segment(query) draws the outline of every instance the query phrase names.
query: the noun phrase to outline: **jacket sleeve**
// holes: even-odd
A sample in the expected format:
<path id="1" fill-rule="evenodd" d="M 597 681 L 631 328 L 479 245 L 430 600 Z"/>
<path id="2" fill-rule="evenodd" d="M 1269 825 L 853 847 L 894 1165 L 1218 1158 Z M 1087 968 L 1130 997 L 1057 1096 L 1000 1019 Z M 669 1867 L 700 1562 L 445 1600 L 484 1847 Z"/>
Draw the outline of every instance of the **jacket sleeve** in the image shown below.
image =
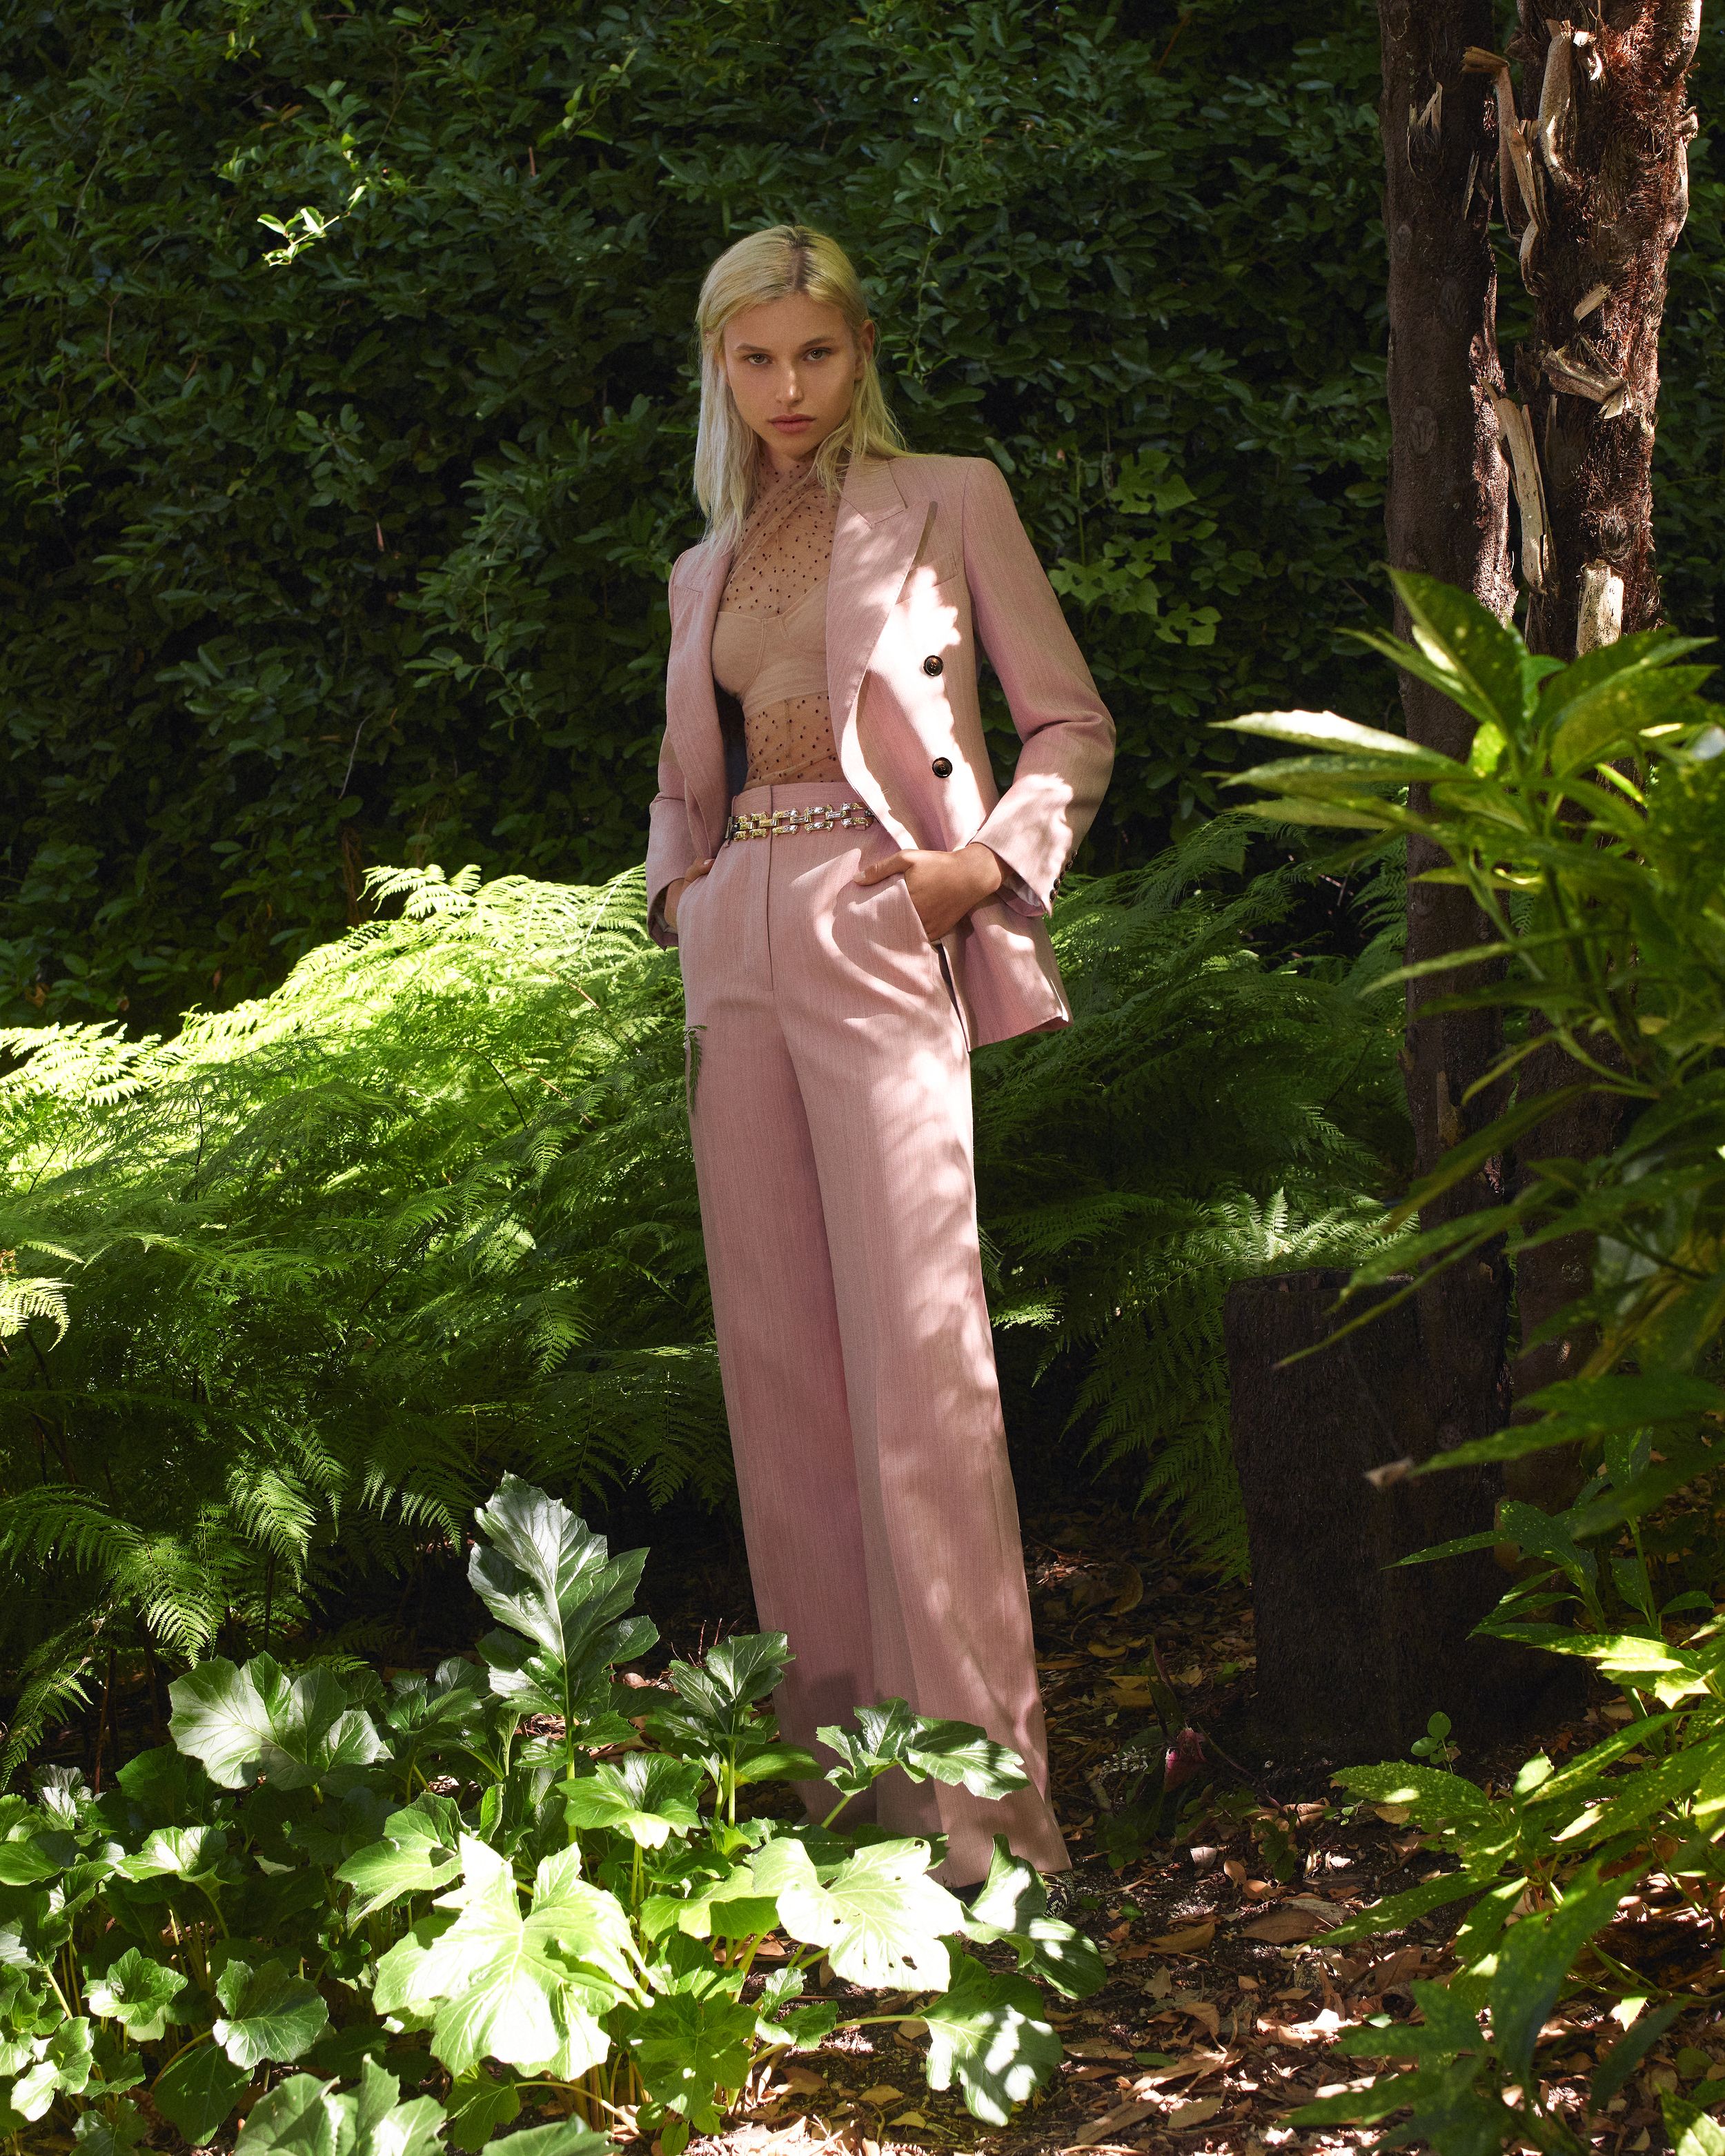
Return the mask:
<path id="1" fill-rule="evenodd" d="M 675 947 L 677 937 L 664 920 L 664 899 L 670 885 L 685 875 L 696 857 L 689 825 L 685 781 L 667 731 L 662 737 L 658 765 L 658 790 L 649 808 L 649 826 L 645 867 L 649 933 L 663 947 Z M 674 610 L 678 573 L 683 564 L 680 557 L 670 580 Z"/>
<path id="2" fill-rule="evenodd" d="M 655 942 L 665 947 L 675 947 L 677 938 L 664 919 L 664 901 L 670 885 L 685 875 L 695 857 L 689 825 L 683 778 L 668 737 L 661 743 L 658 774 L 658 791 L 651 804 L 646 863 L 649 932 Z"/>
<path id="3" fill-rule="evenodd" d="M 978 638 L 1000 680 L 1022 745 L 1012 782 L 974 836 L 999 856 L 1009 875 L 1002 898 L 1017 911 L 1035 916 L 1049 911 L 1055 885 L 1094 818 L 1112 771 L 1114 726 L 1017 512 L 1004 475 L 990 460 L 978 458 L 968 465 L 962 507 L 964 566 Z"/>

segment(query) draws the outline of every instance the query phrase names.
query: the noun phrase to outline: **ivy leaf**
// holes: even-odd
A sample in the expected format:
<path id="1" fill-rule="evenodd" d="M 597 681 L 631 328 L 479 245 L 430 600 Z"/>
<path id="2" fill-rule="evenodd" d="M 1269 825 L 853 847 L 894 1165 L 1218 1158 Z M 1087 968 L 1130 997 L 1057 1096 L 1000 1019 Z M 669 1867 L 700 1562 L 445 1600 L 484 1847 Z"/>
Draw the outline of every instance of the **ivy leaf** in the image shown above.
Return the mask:
<path id="1" fill-rule="evenodd" d="M 607 1541 L 556 1499 L 512 1475 L 506 1475 L 494 1496 L 475 1516 L 483 1537 L 470 1555 L 469 1582 L 495 1616 L 520 1637 L 494 1632 L 480 1642 L 494 1690 L 527 1712 L 560 1715 L 572 1729 L 593 1709 L 608 1703 L 608 1667 L 644 1652 L 659 1636 L 651 1620 L 627 1616 L 647 1554 L 644 1549 L 610 1557 Z"/>
<path id="2" fill-rule="evenodd" d="M 250 2081 L 249 2071 L 233 2064 L 216 2044 L 199 2044 L 173 2058 L 154 2082 L 150 2094 L 157 2108 L 193 2148 L 208 2144 L 230 2114 L 237 2098 Z"/>
<path id="3" fill-rule="evenodd" d="M 944 1990 L 951 1967 L 943 1938 L 961 1930 L 963 1906 L 929 1876 L 930 1849 L 920 1840 L 900 1839 L 868 1845 L 850 1857 L 824 1885 L 800 1843 L 773 1842 L 754 1864 L 757 1881 L 769 1856 L 785 1881 L 778 1892 L 778 1920 L 791 1938 L 823 1948 L 835 1974 L 863 1988 Z"/>
<path id="4" fill-rule="evenodd" d="M 605 1828 L 624 1834 L 641 1848 L 661 1848 L 673 1833 L 684 1836 L 697 1830 L 701 1822 L 695 1799 L 698 1776 L 696 1768 L 662 1754 L 637 1752 L 614 1762 L 600 1762 L 592 1774 L 563 1784 L 564 1816 L 571 1826 Z"/>
<path id="5" fill-rule="evenodd" d="M 258 1656 L 241 1668 L 220 1657 L 203 1662 L 168 1687 L 174 1709 L 169 1729 L 179 1748 L 198 1759 L 213 1780 L 223 1788 L 241 1789 L 264 1774 L 275 1788 L 286 1790 L 315 1784 L 337 1767 L 362 1767 L 388 1755 L 382 1740 L 364 1711 L 351 1703 L 346 1689 L 331 1671 L 317 1666 L 290 1677 L 269 1656 Z"/>
<path id="6" fill-rule="evenodd" d="M 998 2127 L 1008 2124 L 1012 2107 L 1025 2102 L 1057 2068 L 1064 2053 L 1060 2041 L 1045 2016 L 1042 1999 L 1034 1985 L 1021 1976 L 993 1973 L 969 1956 L 960 1956 L 948 1988 L 922 2009 L 930 2030 L 927 2076 L 931 2089 L 947 2091 L 957 2079 L 972 2115 Z"/>
<path id="7" fill-rule="evenodd" d="M 733 2093 L 741 2087 L 749 2071 L 756 2023 L 755 2011 L 719 1992 L 700 1998 L 680 1990 L 658 1997 L 632 2026 L 626 2042 L 650 2098 L 665 2110 L 683 2118 L 699 2133 L 716 2133 Z"/>
<path id="8" fill-rule="evenodd" d="M 213 2022 L 212 2035 L 234 2066 L 250 2070 L 268 2061 L 290 2062 L 303 2056 L 329 2022 L 326 2000 L 310 1981 L 290 1973 L 280 1962 L 271 1960 L 254 1971 L 241 1959 L 230 1960 L 216 1981 L 214 1992 L 226 2013 Z"/>
<path id="9" fill-rule="evenodd" d="M 967 1912 L 963 1927 L 965 1936 L 983 1945 L 1009 1941 L 1017 1953 L 1020 1968 L 1040 1976 L 1068 1997 L 1086 1997 L 1105 1984 L 1107 1972 L 1095 1943 L 1071 1925 L 1047 1914 L 1047 1890 L 1041 1876 L 1029 1862 L 1013 1855 L 1004 1835 L 996 1836 L 988 1876 Z"/>
<path id="10" fill-rule="evenodd" d="M 828 1726 L 817 1731 L 818 1739 L 837 1753 L 843 1763 L 827 1778 L 845 1794 L 860 1794 L 886 1772 L 896 1768 L 916 1783 L 932 1777 L 942 1783 L 963 1785 L 976 1796 L 995 1800 L 1029 1785 L 1021 1759 L 1009 1748 L 993 1743 L 976 1725 L 916 1716 L 903 1699 L 896 1698 L 856 1710 L 854 1729 Z"/>
<path id="11" fill-rule="evenodd" d="M 127 1948 L 99 1979 L 86 1985 L 86 2000 L 95 2015 L 119 2022 L 134 2044 L 159 2040 L 168 2025 L 182 2018 L 173 2010 L 173 2002 L 188 1984 L 185 1974 L 149 1958 L 136 1948 Z"/>
<path id="12" fill-rule="evenodd" d="M 386 1820 L 382 1840 L 357 1852 L 336 1869 L 335 1877 L 356 1889 L 347 1912 L 351 1927 L 406 1894 L 427 1892 L 447 1885 L 460 1871 L 458 1847 L 462 1827 L 459 1808 L 447 1797 L 427 1794 Z"/>
<path id="13" fill-rule="evenodd" d="M 487 1844 L 462 1837 L 463 1886 L 440 1899 L 439 1906 L 459 1910 L 455 1923 L 432 1942 L 410 1976 L 414 1998 L 435 2004 L 433 2052 L 455 2075 L 468 2073 L 488 2056 L 529 2072 L 554 2071 L 559 2079 L 573 2079 L 604 2059 L 610 2046 L 598 2019 L 634 1981 L 634 1959 L 629 1917 L 614 1896 L 580 1879 L 578 1851 L 564 1851 L 539 1865 L 531 1908 L 524 1917 L 511 1866 Z"/>
<path id="14" fill-rule="evenodd" d="M 671 1752 L 701 1759 L 715 1778 L 726 1762 L 735 1769 L 752 1758 L 762 1766 L 762 1779 L 786 1763 L 768 1760 L 768 1753 L 777 1749 L 770 1722 L 758 1712 L 756 1705 L 776 1686 L 792 1658 L 787 1635 L 737 1635 L 714 1645 L 699 1665 L 674 1661 L 665 1671 L 676 1698 L 655 1708 L 648 1717 L 647 1729 Z"/>

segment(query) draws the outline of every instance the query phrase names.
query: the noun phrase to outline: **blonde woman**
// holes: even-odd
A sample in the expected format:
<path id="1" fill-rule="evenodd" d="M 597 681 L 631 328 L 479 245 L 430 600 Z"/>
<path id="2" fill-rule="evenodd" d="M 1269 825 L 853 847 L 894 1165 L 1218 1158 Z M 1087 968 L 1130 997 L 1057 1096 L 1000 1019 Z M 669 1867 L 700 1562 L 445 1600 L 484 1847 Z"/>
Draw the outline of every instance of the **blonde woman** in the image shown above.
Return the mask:
<path id="1" fill-rule="evenodd" d="M 1066 1023 L 1069 1013 L 1044 921 L 1056 881 L 1094 816 L 1111 768 L 1113 728 L 993 463 L 903 451 L 875 372 L 875 334 L 855 270 L 834 241 L 800 226 L 755 232 L 712 264 L 698 302 L 702 388 L 695 481 L 709 530 L 673 568 L 666 724 L 647 860 L 653 932 L 679 947 L 692 1040 L 691 1126 L 721 1366 L 759 1622 L 787 1633 L 796 1657 L 778 1701 L 785 1736 L 803 1744 L 860 1702 L 902 1696 L 920 1712 L 974 1722 L 1024 1756 L 1033 1786 L 1000 1803 L 895 1776 L 877 1787 L 877 1817 L 896 1832 L 949 1837 L 944 1876 L 957 1887 L 984 1876 L 996 1833 L 1045 1871 L 1068 1863 L 1050 1804 L 1026 1588 L 978 1249 L 968 1055 L 972 1045 Z M 984 743 L 976 679 L 979 646 L 998 672 L 1022 744 L 1011 784 L 999 793 Z"/>

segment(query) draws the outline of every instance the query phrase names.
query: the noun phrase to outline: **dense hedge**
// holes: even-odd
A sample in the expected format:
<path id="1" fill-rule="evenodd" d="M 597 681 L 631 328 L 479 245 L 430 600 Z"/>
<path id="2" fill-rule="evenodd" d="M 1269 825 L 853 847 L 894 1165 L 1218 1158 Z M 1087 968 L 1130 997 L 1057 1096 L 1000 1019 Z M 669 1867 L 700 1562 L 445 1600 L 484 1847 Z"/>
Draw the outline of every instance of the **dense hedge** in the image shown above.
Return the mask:
<path id="1" fill-rule="evenodd" d="M 855 248 L 872 278 L 897 407 L 916 446 L 993 454 L 1007 469 L 1122 722 L 1124 754 L 1099 865 L 1209 798 L 1207 720 L 1251 705 L 1349 693 L 1339 625 L 1375 612 L 1382 434 L 1373 9 L 1363 0 L 1231 0 L 1105 13 L 1024 0 L 687 0 L 629 5 L 244 0 L 70 0 L 8 11 L 0 44 L 8 127 L 0 352 L 0 612 L 8 814 L 0 860 L 0 1012 L 157 1019 L 261 987 L 357 911 L 366 864 L 411 859 L 589 879 L 635 858 L 659 722 L 665 567 L 697 528 L 688 495 L 690 303 L 702 266 L 727 236 L 769 215 L 820 221 Z M 1685 564 L 1717 558 L 1719 418 L 1707 398 L 1693 245 L 1676 287 L 1696 325 L 1673 340 L 1676 552 Z M 1702 259 L 1720 259 L 1717 198 L 1696 158 Z M 1685 568 L 1679 612 L 1706 626 L 1713 590 Z"/>

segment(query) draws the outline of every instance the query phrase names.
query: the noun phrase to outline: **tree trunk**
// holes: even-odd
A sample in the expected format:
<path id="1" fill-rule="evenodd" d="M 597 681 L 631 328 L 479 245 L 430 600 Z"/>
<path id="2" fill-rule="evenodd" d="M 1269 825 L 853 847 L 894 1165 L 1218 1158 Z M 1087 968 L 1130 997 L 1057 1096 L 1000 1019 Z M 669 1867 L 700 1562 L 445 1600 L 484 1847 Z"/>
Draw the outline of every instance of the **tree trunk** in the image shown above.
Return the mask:
<path id="1" fill-rule="evenodd" d="M 1501 616 L 1510 612 L 1514 587 L 1508 547 L 1507 481 L 1495 405 L 1503 389 L 1496 342 L 1496 270 L 1489 228 L 1497 159 L 1487 83 L 1464 71 L 1464 54 L 1491 33 L 1491 0 L 1380 0 L 1389 337 L 1388 390 L 1393 437 L 1386 526 L 1390 566 L 1426 572 L 1469 592 Z M 1436 1445 L 1444 1450 L 1497 1428 L 1509 1404 L 1502 1376 L 1510 1286 L 1503 1256 L 1497 1251 L 1435 1276 L 1420 1291 L 1420 1336 Z M 1455 976 L 1435 975 L 1408 983 L 1403 1065 L 1420 1175 L 1432 1171 L 1444 1152 L 1498 1111 L 1491 1097 L 1463 1098 L 1500 1051 L 1502 1029 L 1495 1012 L 1424 1015 L 1425 1005 L 1455 986 Z M 1489 927 L 1464 890 L 1412 880 L 1441 856 L 1418 841 L 1409 849 L 1408 963 L 1489 940 Z M 1400 689 L 1409 737 L 1465 759 L 1475 722 L 1440 693 L 1404 675 Z M 1501 1201 L 1502 1164 L 1492 1161 L 1430 1209 L 1428 1225 Z"/>
<path id="2" fill-rule="evenodd" d="M 1660 619 L 1652 519 L 1651 475 L 1661 328 L 1670 256 L 1687 213 L 1686 146 L 1697 127 L 1686 87 L 1700 28 L 1700 0 L 1606 0 L 1557 22 L 1522 0 L 1521 26 L 1508 50 L 1522 69 L 1512 117 L 1505 96 L 1508 69 L 1480 53 L 1473 64 L 1493 74 L 1500 112 L 1522 135 L 1522 154 L 1504 159 L 1503 211 L 1519 239 L 1522 278 L 1535 303 L 1534 328 L 1514 355 L 1542 501 L 1522 500 L 1522 573 L 1529 588 L 1527 636 L 1532 649 L 1566 660 Z M 1593 1258 L 1589 1239 L 1579 1235 L 1525 1253 L 1517 1265 L 1517 1298 L 1522 1334 L 1530 1336 L 1588 1288 Z M 1594 1158 L 1616 1142 L 1620 1105 L 1597 1096 L 1561 1109 L 1522 1142 L 1524 1158 Z M 1513 1394 L 1518 1402 L 1576 1368 L 1587 1342 L 1570 1336 L 1525 1348 L 1513 1367 Z M 1505 1477 L 1511 1492 L 1549 1506 L 1573 1496 L 1578 1469 L 1564 1454 L 1515 1462 Z M 1522 1066 L 1524 1091 L 1555 1090 L 1574 1076 L 1568 1057 L 1553 1047 Z M 1544 541 L 1530 544 L 1530 513 Z"/>
<path id="3" fill-rule="evenodd" d="M 1348 1273 L 1319 1269 L 1240 1281 L 1230 1290 L 1224 1314 L 1230 1373 L 1230 1435 L 1248 1524 L 1257 1635 L 1257 1722 L 1251 1736 L 1351 1762 L 1403 1753 L 1435 1710 L 1445 1712 L 1465 1740 L 1490 1738 L 1524 1707 L 1517 1695 L 1531 1674 L 1497 1646 L 1468 1636 L 1501 1594 L 1503 1581 L 1486 1553 L 1402 1569 L 1399 1559 L 1490 1523 L 1497 1478 L 1476 1470 L 1375 1486 L 1373 1471 L 1435 1449 L 1418 1310 L 1410 1300 L 1321 1353 L 1288 1361 L 1335 1330 L 1334 1306 Z"/>

